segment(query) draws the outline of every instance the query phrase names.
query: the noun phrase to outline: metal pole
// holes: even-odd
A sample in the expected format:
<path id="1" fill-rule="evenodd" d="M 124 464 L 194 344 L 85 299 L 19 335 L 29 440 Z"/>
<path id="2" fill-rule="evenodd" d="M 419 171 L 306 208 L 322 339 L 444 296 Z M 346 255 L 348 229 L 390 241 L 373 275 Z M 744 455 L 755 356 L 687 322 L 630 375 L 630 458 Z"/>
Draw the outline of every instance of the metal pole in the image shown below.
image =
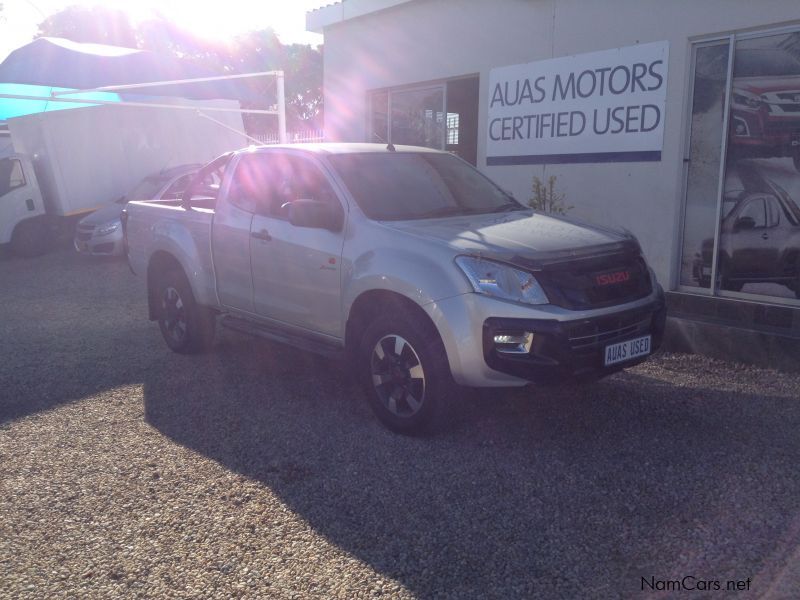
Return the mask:
<path id="1" fill-rule="evenodd" d="M 201 110 L 197 109 L 197 115 L 201 117 L 211 121 L 228 130 L 241 135 L 254 142 L 258 145 L 264 145 L 264 143 L 260 140 L 251 136 L 246 133 L 228 125 L 210 116 L 205 114 Z"/>
<path id="2" fill-rule="evenodd" d="M 287 143 L 285 103 L 284 86 L 284 71 L 276 71 L 275 74 L 276 78 L 277 98 L 277 113 L 278 117 L 279 139 L 280 143 Z"/>
<path id="3" fill-rule="evenodd" d="M 92 92 L 113 91 L 182 84 L 187 84 L 203 82 L 249 78 L 261 76 L 276 75 L 280 71 L 267 71 L 242 74 L 215 76 L 200 78 L 174 80 L 129 84 L 104 86 L 94 88 L 74 90 L 68 90 L 51 92 L 51 96 L 60 96 L 78 94 Z"/>
<path id="4" fill-rule="evenodd" d="M 721 286 L 716 283 L 719 273 L 719 250 L 723 199 L 724 195 L 727 152 L 731 97 L 736 38 L 735 34 L 732 34 L 729 39 L 726 91 L 723 112 L 723 122 L 718 180 L 714 238 L 710 290 L 711 295 L 715 296 L 719 293 Z"/>
<path id="5" fill-rule="evenodd" d="M 241 109 L 237 108 L 209 107 L 202 107 L 183 105 L 137 102 L 97 100 L 57 98 L 53 97 L 9 94 L 0 94 L 0 98 L 30 100 L 34 100 L 46 102 L 58 102 L 73 103 L 89 105 L 105 105 L 146 107 L 179 109 L 196 111 L 200 108 L 205 111 L 226 112 L 230 112 L 252 114 L 262 114 L 275 115 L 279 112 L 275 110 Z"/>

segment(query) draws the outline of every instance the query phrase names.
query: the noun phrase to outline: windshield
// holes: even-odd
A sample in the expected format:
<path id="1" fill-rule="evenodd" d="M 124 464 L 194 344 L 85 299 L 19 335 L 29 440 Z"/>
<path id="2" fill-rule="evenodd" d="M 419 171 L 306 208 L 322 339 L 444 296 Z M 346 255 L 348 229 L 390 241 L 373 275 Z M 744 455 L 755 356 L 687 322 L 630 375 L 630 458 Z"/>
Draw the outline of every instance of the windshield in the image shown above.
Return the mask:
<path id="1" fill-rule="evenodd" d="M 740 49 L 735 52 L 734 77 L 744 77 L 789 76 L 800 75 L 800 62 L 787 52 L 776 49 Z"/>
<path id="2" fill-rule="evenodd" d="M 523 210 L 522 206 L 471 166 L 449 154 L 396 152 L 392 153 L 335 154 L 329 158 L 357 203 L 368 217 L 375 220 L 405 220 Z"/>
<path id="3" fill-rule="evenodd" d="M 125 197 L 127 201 L 136 200 L 141 200 L 156 199 L 156 196 L 163 186 L 165 182 L 163 179 L 153 176 L 149 176 L 140 181 Z"/>

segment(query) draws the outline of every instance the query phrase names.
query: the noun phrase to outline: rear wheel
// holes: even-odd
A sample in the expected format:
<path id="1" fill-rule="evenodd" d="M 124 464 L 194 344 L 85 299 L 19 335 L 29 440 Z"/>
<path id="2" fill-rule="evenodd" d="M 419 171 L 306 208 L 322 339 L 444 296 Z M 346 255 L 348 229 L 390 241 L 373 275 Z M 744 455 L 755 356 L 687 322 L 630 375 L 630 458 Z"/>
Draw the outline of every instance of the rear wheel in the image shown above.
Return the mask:
<path id="1" fill-rule="evenodd" d="M 47 252 L 51 238 L 48 234 L 47 224 L 44 218 L 31 218 L 20 223 L 16 226 L 12 234 L 11 243 L 11 250 L 15 255 L 25 257 L 32 257 L 39 256 Z"/>
<path id="2" fill-rule="evenodd" d="M 718 267 L 719 271 L 718 281 L 719 279 L 719 286 L 721 290 L 740 292 L 744 286 L 744 282 L 730 279 L 730 273 L 731 269 L 729 263 L 726 261 L 721 261 Z"/>
<path id="3" fill-rule="evenodd" d="M 359 375 L 373 411 L 381 422 L 392 431 L 409 435 L 430 433 L 442 427 L 448 414 L 449 398 L 454 387 L 446 357 L 446 352 L 437 332 L 413 316 L 402 314 L 394 318 L 379 317 L 368 326 L 364 334 L 357 359 Z"/>
<path id="4" fill-rule="evenodd" d="M 215 329 L 215 315 L 211 310 L 196 303 L 186 276 L 181 270 L 169 270 L 160 277 L 157 291 L 159 304 L 158 324 L 164 339 L 169 348 L 175 352 L 188 354 L 204 352 L 210 349 L 213 344 Z"/>

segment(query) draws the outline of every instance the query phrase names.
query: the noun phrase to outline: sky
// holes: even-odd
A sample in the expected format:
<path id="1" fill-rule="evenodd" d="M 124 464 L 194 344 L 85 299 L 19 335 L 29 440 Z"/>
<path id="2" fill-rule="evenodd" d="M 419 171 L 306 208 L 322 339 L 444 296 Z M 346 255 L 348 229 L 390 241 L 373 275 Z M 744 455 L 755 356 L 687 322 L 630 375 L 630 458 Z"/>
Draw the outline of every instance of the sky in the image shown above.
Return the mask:
<path id="1" fill-rule="evenodd" d="M 0 62 L 4 59 L 12 50 L 31 41 L 37 30 L 37 25 L 48 16 L 70 5 L 102 5 L 123 10 L 129 14 L 133 22 L 145 20 L 159 11 L 167 18 L 176 22 L 191 30 L 214 39 L 224 39 L 246 31 L 272 27 L 283 43 L 300 43 L 316 45 L 322 43 L 322 35 L 305 32 L 305 12 L 331 3 L 335 0 L 225 0 L 221 2 L 204 2 L 200 0 L 0 0 Z"/>

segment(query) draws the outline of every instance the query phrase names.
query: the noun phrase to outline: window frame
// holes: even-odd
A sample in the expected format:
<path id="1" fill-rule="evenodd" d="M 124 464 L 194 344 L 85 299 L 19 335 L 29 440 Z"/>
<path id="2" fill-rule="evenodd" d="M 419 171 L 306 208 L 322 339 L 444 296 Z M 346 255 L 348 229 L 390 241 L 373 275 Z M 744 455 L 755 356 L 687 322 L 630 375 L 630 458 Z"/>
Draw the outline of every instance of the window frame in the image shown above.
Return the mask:
<path id="1" fill-rule="evenodd" d="M 684 135 L 682 184 L 679 189 L 679 203 L 681 214 L 679 221 L 680 226 L 673 264 L 675 269 L 672 289 L 681 293 L 719 298 L 726 298 L 753 301 L 763 304 L 776 304 L 796 307 L 800 306 L 800 299 L 747 292 L 726 290 L 719 288 L 717 282 L 722 221 L 721 215 L 724 201 L 733 85 L 733 72 L 737 42 L 747 40 L 796 33 L 800 33 L 800 25 L 790 25 L 746 31 L 696 37 L 689 40 L 689 64 L 687 70 L 687 83 L 683 101 L 684 119 Z M 686 207 L 689 178 L 688 158 L 690 154 L 692 133 L 692 108 L 694 93 L 697 48 L 726 42 L 729 44 L 728 53 L 727 75 L 725 88 L 724 111 L 717 193 L 716 214 L 712 260 L 711 283 L 709 288 L 685 285 L 681 283 L 681 277 L 686 226 Z M 779 204 L 779 213 L 785 209 Z M 765 208 L 768 214 L 769 210 L 765 200 Z"/>

